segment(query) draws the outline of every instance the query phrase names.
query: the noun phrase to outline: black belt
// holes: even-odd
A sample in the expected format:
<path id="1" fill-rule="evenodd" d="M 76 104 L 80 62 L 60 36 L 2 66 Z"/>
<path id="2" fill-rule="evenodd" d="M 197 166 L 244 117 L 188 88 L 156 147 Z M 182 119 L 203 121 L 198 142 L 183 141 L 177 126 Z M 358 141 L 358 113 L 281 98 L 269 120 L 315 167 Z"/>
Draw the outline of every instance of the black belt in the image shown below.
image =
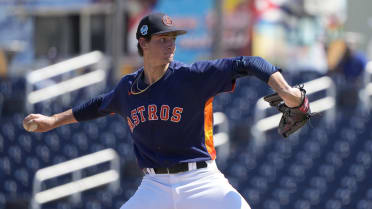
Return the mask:
<path id="1" fill-rule="evenodd" d="M 170 167 L 164 168 L 152 168 L 151 171 L 152 169 L 155 173 L 156 174 L 171 174 L 188 171 L 192 169 L 189 169 L 189 163 L 178 163 L 180 164 L 176 164 Z M 196 169 L 205 168 L 207 167 L 207 163 L 204 161 L 199 161 L 201 162 L 196 162 Z M 145 168 L 143 169 L 144 173 L 149 174 L 148 168 Z"/>

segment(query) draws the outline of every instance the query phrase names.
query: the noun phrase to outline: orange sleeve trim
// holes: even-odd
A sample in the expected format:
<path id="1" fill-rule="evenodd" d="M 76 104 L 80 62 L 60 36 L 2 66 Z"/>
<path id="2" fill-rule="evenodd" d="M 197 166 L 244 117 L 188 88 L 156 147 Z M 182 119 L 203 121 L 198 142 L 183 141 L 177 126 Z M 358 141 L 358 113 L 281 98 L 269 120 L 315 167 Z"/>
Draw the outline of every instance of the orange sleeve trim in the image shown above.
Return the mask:
<path id="1" fill-rule="evenodd" d="M 204 127 L 205 141 L 205 145 L 209 154 L 210 154 L 212 160 L 214 160 L 216 157 L 216 151 L 214 146 L 213 135 L 213 97 L 212 97 L 205 103 L 204 112 Z"/>

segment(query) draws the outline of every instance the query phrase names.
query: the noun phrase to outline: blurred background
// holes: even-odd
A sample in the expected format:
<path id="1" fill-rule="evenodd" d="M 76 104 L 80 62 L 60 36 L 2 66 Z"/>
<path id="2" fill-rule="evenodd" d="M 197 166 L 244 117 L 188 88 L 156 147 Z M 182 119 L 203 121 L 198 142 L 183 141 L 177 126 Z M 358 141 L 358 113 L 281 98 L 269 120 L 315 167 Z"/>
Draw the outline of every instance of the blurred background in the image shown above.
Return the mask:
<path id="1" fill-rule="evenodd" d="M 372 59 L 372 0 L 141 0 L 0 0 L 0 209 L 41 208 L 66 209 L 95 209 L 118 208 L 132 196 L 140 183 L 142 174 L 136 163 L 132 149 L 130 132 L 124 120 L 117 116 L 109 116 L 93 121 L 70 125 L 42 134 L 25 132 L 22 126 L 22 120 L 28 113 L 39 113 L 49 115 L 63 111 L 92 97 L 110 90 L 123 75 L 133 72 L 143 63 L 137 54 L 135 33 L 138 22 L 145 15 L 153 11 L 167 13 L 180 26 L 186 28 L 190 33 L 177 39 L 176 59 L 188 63 L 200 60 L 244 55 L 260 56 L 283 69 L 284 76 L 291 85 L 303 83 L 308 91 L 313 111 L 320 112 L 302 130 L 287 139 L 283 139 L 277 132 L 278 117 L 273 110 L 262 104 L 261 97 L 271 92 L 267 85 L 255 78 L 239 78 L 235 92 L 218 95 L 214 102 L 217 161 L 218 165 L 234 187 L 245 197 L 253 209 L 304 209 L 313 208 L 342 209 L 346 208 L 361 209 L 372 208 L 372 179 L 368 176 L 372 172 L 372 126 L 370 107 L 372 65 L 368 61 Z"/>

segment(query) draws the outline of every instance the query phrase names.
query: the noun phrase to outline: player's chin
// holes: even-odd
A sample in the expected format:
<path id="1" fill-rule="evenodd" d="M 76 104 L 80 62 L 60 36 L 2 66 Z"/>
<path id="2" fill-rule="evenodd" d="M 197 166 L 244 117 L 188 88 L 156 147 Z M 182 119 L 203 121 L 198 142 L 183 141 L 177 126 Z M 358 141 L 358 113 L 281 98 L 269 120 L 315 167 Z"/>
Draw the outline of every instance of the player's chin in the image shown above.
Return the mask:
<path id="1" fill-rule="evenodd" d="M 168 56 L 165 56 L 163 60 L 168 62 L 172 62 L 174 60 L 174 56 L 172 55 Z"/>

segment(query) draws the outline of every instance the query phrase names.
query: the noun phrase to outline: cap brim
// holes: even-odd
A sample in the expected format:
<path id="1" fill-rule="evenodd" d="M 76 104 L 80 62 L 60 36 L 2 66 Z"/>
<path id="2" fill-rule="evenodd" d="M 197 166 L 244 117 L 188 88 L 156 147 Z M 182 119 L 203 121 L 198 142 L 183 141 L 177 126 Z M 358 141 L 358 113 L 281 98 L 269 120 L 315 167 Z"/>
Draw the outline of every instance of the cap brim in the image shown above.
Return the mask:
<path id="1" fill-rule="evenodd" d="M 176 29 L 174 30 L 170 30 L 162 31 L 155 33 L 151 34 L 153 35 L 166 34 L 175 34 L 176 36 L 186 34 L 187 32 L 186 30 Z"/>

